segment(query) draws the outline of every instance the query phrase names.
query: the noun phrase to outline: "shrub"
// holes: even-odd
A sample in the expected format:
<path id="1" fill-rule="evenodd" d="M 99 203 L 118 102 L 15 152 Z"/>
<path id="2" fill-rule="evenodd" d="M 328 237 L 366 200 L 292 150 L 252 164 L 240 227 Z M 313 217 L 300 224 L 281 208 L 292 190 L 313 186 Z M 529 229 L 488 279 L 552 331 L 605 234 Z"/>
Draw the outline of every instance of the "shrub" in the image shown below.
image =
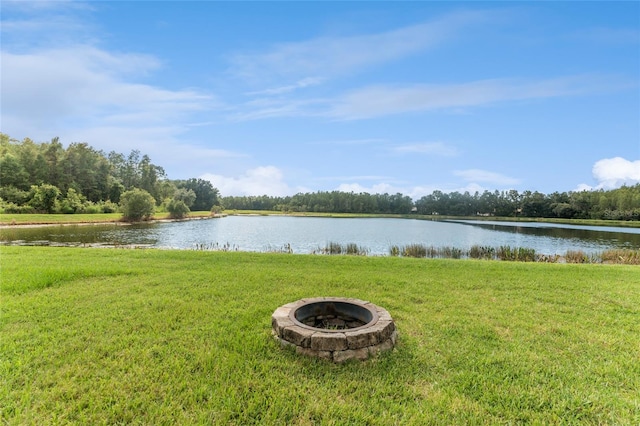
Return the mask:
<path id="1" fill-rule="evenodd" d="M 118 205 L 115 203 L 111 201 L 105 201 L 100 203 L 102 213 L 114 213 L 118 211 Z"/>
<path id="2" fill-rule="evenodd" d="M 85 203 L 84 202 L 83 208 L 82 206 L 81 212 L 87 214 L 95 214 L 102 213 L 103 211 L 103 206 L 99 203 L 94 203 L 89 201 Z"/>
<path id="3" fill-rule="evenodd" d="M 155 208 L 155 200 L 151 194 L 144 190 L 136 188 L 122 194 L 120 198 L 120 205 L 124 220 L 131 221 L 136 221 L 148 219 L 153 215 Z"/>
<path id="4" fill-rule="evenodd" d="M 170 217 L 176 219 L 180 219 L 186 217 L 190 211 L 189 207 L 186 205 L 184 201 L 176 199 L 172 199 L 166 204 L 166 208 L 169 213 Z"/>
<path id="5" fill-rule="evenodd" d="M 8 202 L 3 204 L 2 209 L 4 213 L 11 214 L 28 214 L 35 213 L 35 209 L 29 205 L 18 205 L 12 202 Z"/>
<path id="6" fill-rule="evenodd" d="M 29 201 L 30 195 L 29 191 L 24 191 L 19 189 L 12 186 L 0 186 L 0 196 L 4 201 L 13 203 L 16 205 L 24 205 Z"/>
<path id="7" fill-rule="evenodd" d="M 57 208 L 58 201 L 57 199 L 60 194 L 60 190 L 56 186 L 48 184 L 42 184 L 37 186 L 33 185 L 31 188 L 32 197 L 29 203 L 36 211 L 52 214 Z"/>
<path id="8" fill-rule="evenodd" d="M 86 197 L 78 193 L 74 188 L 69 188 L 65 197 L 60 204 L 60 212 L 65 214 L 82 213 L 89 213 L 85 211 Z"/>

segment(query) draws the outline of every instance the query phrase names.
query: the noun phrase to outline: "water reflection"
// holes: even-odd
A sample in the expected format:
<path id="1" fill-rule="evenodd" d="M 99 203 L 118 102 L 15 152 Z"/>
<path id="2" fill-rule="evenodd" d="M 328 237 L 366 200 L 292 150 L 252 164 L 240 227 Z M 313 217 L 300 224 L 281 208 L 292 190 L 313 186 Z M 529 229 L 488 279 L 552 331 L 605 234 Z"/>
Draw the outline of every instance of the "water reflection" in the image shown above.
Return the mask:
<path id="1" fill-rule="evenodd" d="M 137 224 L 133 225 L 119 224 L 94 224 L 90 225 L 60 225 L 37 227 L 26 227 L 4 228 L 0 229 L 0 241 L 5 243 L 21 241 L 32 244 L 56 243 L 70 245 L 145 245 L 154 246 L 159 241 L 154 231 L 156 224 Z"/>
<path id="2" fill-rule="evenodd" d="M 555 238 L 578 243 L 591 242 L 599 246 L 602 245 L 611 246 L 611 248 L 628 248 L 633 249 L 640 248 L 640 229 L 634 228 L 625 228 L 569 225 L 541 223 L 501 222 L 477 221 L 466 221 L 454 221 L 454 222 L 490 230 L 518 234 L 529 235 L 548 238 Z"/>
<path id="3" fill-rule="evenodd" d="M 443 221 L 379 218 L 334 218 L 271 216 L 231 216 L 226 218 L 177 222 L 128 225 L 119 224 L 63 225 L 36 227 L 0 228 L 0 241 L 5 244 L 55 244 L 78 245 L 139 246 L 179 249 L 210 248 L 226 246 L 245 251 L 272 251 L 288 246 L 296 253 L 311 253 L 332 243 L 354 243 L 369 250 L 372 255 L 387 255 L 391 246 L 404 246 L 417 243 L 435 247 L 453 247 L 467 250 L 474 245 L 497 247 L 505 246 L 533 248 L 539 254 L 563 254 L 570 250 L 582 250 L 588 254 L 612 248 L 640 249 L 640 229 L 587 227 L 551 224 L 468 221 Z"/>

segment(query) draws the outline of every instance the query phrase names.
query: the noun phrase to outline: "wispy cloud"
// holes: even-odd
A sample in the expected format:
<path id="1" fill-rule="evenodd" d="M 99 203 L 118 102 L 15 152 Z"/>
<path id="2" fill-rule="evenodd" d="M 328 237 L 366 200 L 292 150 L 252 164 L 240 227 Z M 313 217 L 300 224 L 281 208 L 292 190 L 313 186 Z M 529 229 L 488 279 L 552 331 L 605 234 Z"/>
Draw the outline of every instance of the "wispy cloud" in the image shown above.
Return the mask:
<path id="1" fill-rule="evenodd" d="M 91 5 L 87 2 L 75 0 L 36 1 L 12 0 L 4 0 L 2 3 L 2 8 L 6 10 L 16 11 L 26 13 L 35 13 L 67 11 L 74 10 L 86 10 L 91 9 Z"/>
<path id="2" fill-rule="evenodd" d="M 633 87 L 637 87 L 637 82 L 617 76 L 601 76 L 580 75 L 533 81 L 510 79 L 494 79 L 447 85 L 431 85 L 421 84 L 405 86 L 373 86 L 355 90 L 337 99 L 328 114 L 337 119 L 347 120 L 364 119 L 409 112 L 441 110 L 489 105 L 502 102 L 550 98 L 575 95 Z"/>
<path id="3" fill-rule="evenodd" d="M 392 148 L 392 151 L 401 154 L 417 154 L 432 155 L 450 157 L 458 155 L 458 150 L 441 142 L 425 142 L 421 143 L 417 143 L 402 145 Z"/>
<path id="4" fill-rule="evenodd" d="M 126 115 L 131 114 L 138 121 L 144 115 L 147 120 L 162 121 L 188 111 L 200 109 L 214 101 L 211 96 L 191 90 L 167 90 L 149 85 L 132 83 L 125 80 L 124 75 L 141 74 L 158 67 L 158 61 L 149 56 L 130 54 L 118 55 L 87 46 L 76 46 L 24 54 L 15 54 L 3 51 L 1 55 L 3 67 L 2 79 L 3 85 L 3 116 L 8 117 L 13 115 L 28 116 L 34 123 L 70 118 L 94 120 L 98 111 L 104 120 L 126 120 Z"/>
<path id="5" fill-rule="evenodd" d="M 310 77 L 308 78 L 304 78 L 290 85 L 283 86 L 257 91 L 249 92 L 246 94 L 250 96 L 257 95 L 279 95 L 292 92 L 296 90 L 308 87 L 317 85 L 322 83 L 323 79 Z"/>
<path id="6" fill-rule="evenodd" d="M 435 20 L 379 33 L 350 36 L 327 36 L 296 42 L 281 43 L 270 47 L 266 52 L 236 54 L 231 59 L 230 74 L 253 82 L 287 79 L 297 81 L 313 76 L 324 79 L 359 71 L 365 68 L 408 56 L 440 44 L 469 25 L 479 21 L 483 21 L 491 17 L 488 13 L 476 11 L 467 11 L 454 13 Z"/>
<path id="7" fill-rule="evenodd" d="M 494 79 L 448 84 L 376 85 L 353 90 L 338 96 L 322 98 L 259 98 L 238 106 L 237 111 L 227 116 L 234 121 L 244 121 L 268 118 L 285 117 L 317 117 L 343 121 L 369 119 L 400 114 L 442 111 L 458 111 L 510 102 L 517 102 L 604 93 L 637 88 L 638 81 L 619 75 L 597 75 L 578 75 L 536 80 L 512 79 Z"/>
<path id="8" fill-rule="evenodd" d="M 490 184 L 503 186 L 508 185 L 516 185 L 520 183 L 520 180 L 497 173 L 479 169 L 468 169 L 466 170 L 458 170 L 453 172 L 453 174 L 469 182 Z"/>
<path id="9" fill-rule="evenodd" d="M 212 95 L 191 89 L 171 90 L 129 81 L 156 69 L 160 66 L 159 60 L 147 55 L 110 53 L 91 46 L 69 46 L 64 48 L 48 49 L 35 52 L 19 54 L 2 51 L 1 56 L 2 65 L 3 127 L 7 127 L 6 131 L 20 132 L 20 120 L 28 119 L 30 129 L 55 128 L 55 123 L 66 122 L 78 127 L 121 126 L 125 127 L 164 126 L 169 122 L 178 125 L 188 123 L 190 114 L 216 106 L 218 102 Z"/>
<path id="10" fill-rule="evenodd" d="M 82 39 L 85 43 L 95 41 L 94 36 L 96 29 L 93 25 L 90 16 L 95 7 L 88 2 L 60 0 L 62 1 L 2 1 L 2 24 L 0 28 L 3 40 L 3 48 L 10 46 L 14 49 L 19 49 L 23 51 L 30 51 L 43 46 L 54 46 L 63 43 L 75 43 Z"/>

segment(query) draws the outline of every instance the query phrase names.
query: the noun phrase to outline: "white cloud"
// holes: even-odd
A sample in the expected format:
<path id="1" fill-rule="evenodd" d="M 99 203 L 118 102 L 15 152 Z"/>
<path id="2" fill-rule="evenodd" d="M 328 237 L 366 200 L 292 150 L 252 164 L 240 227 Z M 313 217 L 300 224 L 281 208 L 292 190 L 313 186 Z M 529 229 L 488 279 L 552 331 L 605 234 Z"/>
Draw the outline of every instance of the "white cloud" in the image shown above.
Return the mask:
<path id="1" fill-rule="evenodd" d="M 211 181 L 212 185 L 217 188 L 223 196 L 255 196 L 259 195 L 280 196 L 292 195 L 298 192 L 306 192 L 305 188 L 292 188 L 285 182 L 283 172 L 278 168 L 274 166 L 263 166 L 248 170 L 243 175 L 236 177 L 231 177 L 207 173 L 201 176 L 202 179 Z"/>
<path id="2" fill-rule="evenodd" d="M 238 54 L 231 58 L 232 65 L 229 71 L 235 76 L 254 81 L 262 81 L 271 79 L 290 78 L 297 80 L 311 76 L 318 76 L 325 78 L 356 71 L 361 69 L 414 54 L 442 42 L 472 23 L 487 19 L 488 13 L 468 11 L 454 13 L 436 20 L 380 33 L 351 36 L 321 37 L 303 41 L 277 44 L 264 53 L 252 54 Z"/>
<path id="3" fill-rule="evenodd" d="M 380 183 L 368 186 L 362 185 L 358 183 L 342 183 L 335 189 L 339 191 L 359 193 L 382 194 L 386 193 L 391 194 L 400 193 L 413 199 L 414 201 L 431 194 L 437 190 L 447 193 L 454 192 L 459 192 L 461 193 L 468 192 L 472 194 L 477 191 L 481 192 L 487 189 L 473 182 L 464 186 L 450 186 L 439 184 L 411 186 L 412 187 L 394 185 L 387 183 Z"/>
<path id="4" fill-rule="evenodd" d="M 63 142 L 89 142 L 93 147 L 107 151 L 127 152 L 135 148 L 149 155 L 154 162 L 169 168 L 173 165 L 178 166 L 176 158 L 184 159 L 190 152 L 194 164 L 208 158 L 233 155 L 222 151 L 200 149 L 183 141 L 192 124 L 201 121 L 199 116 L 209 109 L 215 109 L 220 106 L 213 96 L 190 89 L 172 90 L 130 81 L 160 68 L 160 62 L 150 55 L 110 53 L 91 46 L 70 46 L 63 48 L 45 49 L 27 53 L 1 52 L 2 70 L 2 131 L 17 138 L 30 137 L 36 140 L 46 140 L 58 135 Z"/>
<path id="5" fill-rule="evenodd" d="M 213 97 L 191 90 L 167 90 L 149 85 L 126 82 L 123 77 L 150 72 L 160 66 L 156 59 L 147 55 L 109 53 L 90 46 L 75 46 L 29 53 L 16 54 L 3 51 L 1 58 L 3 66 L 2 79 L 2 97 L 3 119 L 21 118 L 30 122 L 32 127 L 47 127 L 61 120 L 71 120 L 77 123 L 115 122 L 125 124 L 135 122 L 137 127 L 156 122 L 174 121 L 183 114 L 201 110 L 213 102 Z"/>
<path id="6" fill-rule="evenodd" d="M 507 185 L 515 185 L 520 183 L 520 180 L 497 173 L 479 169 L 469 169 L 467 170 L 463 170 L 453 171 L 454 175 L 458 176 L 469 182 L 479 182 L 498 185 L 504 186 Z"/>
<path id="7" fill-rule="evenodd" d="M 388 115 L 420 111 L 428 111 L 482 106 L 503 102 L 568 96 L 633 87 L 637 87 L 637 82 L 614 76 L 589 76 L 579 75 L 566 77 L 534 81 L 529 81 L 510 79 L 494 79 L 447 85 L 432 85 L 420 84 L 405 86 L 373 86 L 355 90 L 335 100 L 328 113 L 332 117 L 343 120 L 365 119 Z"/>
<path id="8" fill-rule="evenodd" d="M 482 107 L 506 102 L 525 101 L 610 92 L 638 87 L 638 81 L 615 75 L 576 75 L 572 76 L 539 80 L 499 79 L 481 80 L 464 83 L 448 84 L 377 85 L 357 89 L 338 96 L 319 98 L 259 98 L 238 106 L 238 111 L 228 117 L 238 121 L 280 117 L 322 117 L 338 120 L 355 120 L 368 119 L 391 115 L 445 110 L 458 113 L 468 108 Z"/>
<path id="9" fill-rule="evenodd" d="M 593 176 L 598 183 L 594 188 L 586 184 L 579 184 L 577 191 L 597 189 L 614 189 L 626 185 L 634 185 L 640 183 L 640 160 L 630 161 L 620 157 L 598 160 L 594 165 L 592 169 Z"/>
<path id="10" fill-rule="evenodd" d="M 420 154 L 444 156 L 449 157 L 458 155 L 458 151 L 453 147 L 448 146 L 441 142 L 426 142 L 422 143 L 417 143 L 398 146 L 392 149 L 394 151 L 403 154 L 407 153 L 410 154 Z"/>
<path id="11" fill-rule="evenodd" d="M 393 194 L 400 192 L 398 188 L 394 186 L 387 183 L 380 183 L 372 185 L 368 187 L 363 186 L 358 183 L 341 183 L 336 189 L 336 190 L 344 192 L 365 193 L 376 194 L 392 193 Z"/>
<path id="12" fill-rule="evenodd" d="M 386 180 L 393 179 L 387 176 L 371 175 L 363 175 L 359 176 L 328 176 L 317 179 L 323 181 L 347 181 L 351 180 L 355 181 L 364 180 Z"/>

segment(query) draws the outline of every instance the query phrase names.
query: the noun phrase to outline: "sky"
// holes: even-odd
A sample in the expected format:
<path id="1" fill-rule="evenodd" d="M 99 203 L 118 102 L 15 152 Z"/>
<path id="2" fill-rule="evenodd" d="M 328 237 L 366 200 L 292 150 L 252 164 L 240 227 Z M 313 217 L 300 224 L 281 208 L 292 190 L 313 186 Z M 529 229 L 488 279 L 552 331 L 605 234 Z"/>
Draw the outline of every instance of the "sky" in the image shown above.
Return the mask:
<path id="1" fill-rule="evenodd" d="M 83 141 L 96 149 L 127 154 L 135 148 L 165 169 L 168 179 L 209 179 L 223 196 L 260 195 L 280 196 L 332 190 L 409 195 L 416 200 L 437 190 L 444 192 L 526 190 L 546 193 L 612 188 L 640 183 L 640 2 L 570 2 L 300 1 L 296 2 L 144 1 L 1 1 L 0 130 L 14 139 L 47 142 L 57 136 L 64 145 Z"/>

